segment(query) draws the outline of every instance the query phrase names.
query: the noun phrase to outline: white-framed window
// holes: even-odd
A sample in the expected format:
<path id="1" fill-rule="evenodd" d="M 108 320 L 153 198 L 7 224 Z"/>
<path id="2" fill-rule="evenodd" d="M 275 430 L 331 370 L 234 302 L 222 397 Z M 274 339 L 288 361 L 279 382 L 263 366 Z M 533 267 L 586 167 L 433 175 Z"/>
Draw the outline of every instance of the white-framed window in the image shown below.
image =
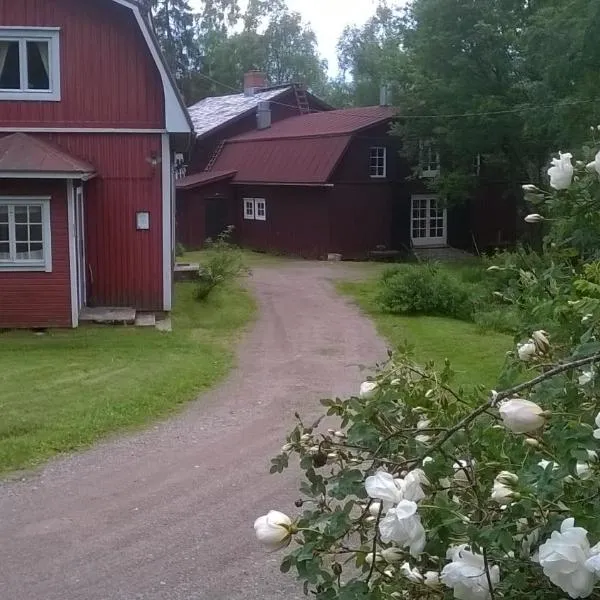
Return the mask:
<path id="1" fill-rule="evenodd" d="M 249 220 L 257 220 L 266 221 L 266 200 L 263 198 L 243 198 L 244 210 L 244 219 Z"/>
<path id="2" fill-rule="evenodd" d="M 382 146 L 370 147 L 370 178 L 385 178 L 387 169 L 387 148 Z"/>
<path id="3" fill-rule="evenodd" d="M 0 197 L 0 270 L 19 271 L 52 271 L 51 243 L 50 198 L 26 197 Z"/>
<path id="4" fill-rule="evenodd" d="M 266 221 L 266 203 L 265 199 L 254 198 L 255 212 L 255 219 L 258 220 Z"/>
<path id="5" fill-rule="evenodd" d="M 254 200 L 253 198 L 244 198 L 244 219 L 249 220 L 255 220 Z"/>
<path id="6" fill-rule="evenodd" d="M 420 147 L 419 162 L 420 172 L 422 177 L 437 177 L 440 173 L 440 158 L 439 151 L 431 141 L 420 141 Z"/>
<path id="7" fill-rule="evenodd" d="M 34 28 L 0 27 L 0 100 L 60 101 L 60 63 L 59 30 L 55 28 Z"/>

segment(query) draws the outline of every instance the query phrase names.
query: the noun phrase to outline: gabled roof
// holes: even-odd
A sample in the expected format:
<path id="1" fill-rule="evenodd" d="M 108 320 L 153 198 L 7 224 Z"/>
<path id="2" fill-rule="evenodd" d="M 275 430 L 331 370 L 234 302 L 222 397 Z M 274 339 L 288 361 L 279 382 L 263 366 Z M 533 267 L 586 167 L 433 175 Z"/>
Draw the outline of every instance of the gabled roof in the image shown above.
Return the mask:
<path id="1" fill-rule="evenodd" d="M 187 190 L 224 180 L 232 177 L 236 174 L 236 170 L 231 170 L 227 171 L 206 171 L 190 175 L 177 180 L 176 183 L 177 190 Z"/>
<path id="2" fill-rule="evenodd" d="M 246 95 L 242 93 L 220 96 L 208 97 L 189 107 L 188 111 L 192 121 L 196 135 L 199 138 L 249 113 L 255 111 L 259 102 L 274 100 L 291 90 L 293 86 L 285 86 L 254 93 L 254 95 Z"/>
<path id="3" fill-rule="evenodd" d="M 23 133 L 14 133 L 0 138 L 0 174 L 5 177 L 16 176 L 20 174 L 35 174 L 40 177 L 47 175 L 59 176 L 63 175 L 67 178 L 89 178 L 94 174 L 95 170 L 93 166 L 86 162 L 70 155 L 60 149 L 37 138 Z"/>
<path id="4" fill-rule="evenodd" d="M 289 118 L 273 124 L 269 129 L 257 130 L 232 138 L 231 142 L 264 139 L 299 138 L 303 137 L 337 135 L 347 135 L 354 134 L 362 130 L 390 120 L 398 113 L 397 109 L 390 107 L 373 106 L 367 107 L 334 110 L 325 112 L 318 112 Z"/>
<path id="5" fill-rule="evenodd" d="M 353 136 L 366 129 L 391 121 L 397 112 L 393 108 L 376 106 L 363 108 L 336 110 L 293 117 L 276 123 L 268 129 L 255 131 L 232 138 L 225 143 L 213 167 L 214 171 L 237 170 L 232 183 L 273 183 L 307 185 L 322 185 L 327 183 L 341 160 Z"/>

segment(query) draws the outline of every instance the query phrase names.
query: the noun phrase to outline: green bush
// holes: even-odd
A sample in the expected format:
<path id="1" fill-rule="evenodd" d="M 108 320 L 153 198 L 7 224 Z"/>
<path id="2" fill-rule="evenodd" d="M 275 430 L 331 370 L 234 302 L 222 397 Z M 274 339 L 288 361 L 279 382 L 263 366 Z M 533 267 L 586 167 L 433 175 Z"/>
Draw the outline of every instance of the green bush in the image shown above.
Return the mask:
<path id="1" fill-rule="evenodd" d="M 181 242 L 177 242 L 176 246 L 175 247 L 175 254 L 177 258 L 179 258 L 183 257 L 186 251 L 185 247 Z"/>
<path id="2" fill-rule="evenodd" d="M 205 300 L 216 287 L 243 274 L 249 274 L 250 270 L 244 263 L 242 250 L 229 242 L 234 226 L 230 226 L 214 240 L 207 241 L 207 257 L 199 270 L 195 291 L 196 300 Z"/>
<path id="3" fill-rule="evenodd" d="M 382 277 L 380 290 L 377 299 L 379 305 L 386 312 L 395 314 L 444 316 L 467 320 L 471 318 L 474 308 L 471 296 L 472 286 L 467 285 L 459 277 L 453 277 L 435 264 L 428 264 L 386 270 Z"/>

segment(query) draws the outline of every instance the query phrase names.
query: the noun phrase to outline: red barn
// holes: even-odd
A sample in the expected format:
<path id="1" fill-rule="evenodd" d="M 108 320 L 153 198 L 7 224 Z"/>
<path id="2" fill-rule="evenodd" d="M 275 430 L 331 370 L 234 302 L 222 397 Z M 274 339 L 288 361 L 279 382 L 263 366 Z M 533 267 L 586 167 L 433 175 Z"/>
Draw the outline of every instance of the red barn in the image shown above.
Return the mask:
<path id="1" fill-rule="evenodd" d="M 207 171 L 178 180 L 178 204 L 187 204 L 186 220 L 179 227 L 188 226 L 199 243 L 219 232 L 228 224 L 235 224 L 237 241 L 243 246 L 266 251 L 279 251 L 309 258 L 322 258 L 331 253 L 340 253 L 346 258 L 361 257 L 378 247 L 390 248 L 392 237 L 392 208 L 395 183 L 404 181 L 406 173 L 398 152 L 398 138 L 387 134 L 396 110 L 385 105 L 362 108 L 316 112 L 286 119 L 267 127 L 229 139 L 222 145 Z"/>
<path id="2" fill-rule="evenodd" d="M 133 0 L 0 0 L 0 328 L 23 327 L 77 327 L 80 313 L 85 306 L 129 307 L 149 311 L 169 311 L 172 304 L 172 275 L 174 240 L 174 186 L 172 162 L 174 151 L 188 148 L 192 124 L 159 51 L 143 1 Z"/>

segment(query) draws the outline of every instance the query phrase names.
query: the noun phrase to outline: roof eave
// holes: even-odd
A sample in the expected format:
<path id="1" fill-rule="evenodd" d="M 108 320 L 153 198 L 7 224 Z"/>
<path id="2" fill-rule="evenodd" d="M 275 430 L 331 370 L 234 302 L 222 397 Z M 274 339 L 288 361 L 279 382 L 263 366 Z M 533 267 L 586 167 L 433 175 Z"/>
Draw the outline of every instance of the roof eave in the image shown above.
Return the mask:
<path id="1" fill-rule="evenodd" d="M 0 170 L 0 179 L 70 179 L 87 181 L 97 176 L 96 172 L 70 171 L 44 171 L 22 170 L 18 171 L 8 170 L 4 171 Z"/>

